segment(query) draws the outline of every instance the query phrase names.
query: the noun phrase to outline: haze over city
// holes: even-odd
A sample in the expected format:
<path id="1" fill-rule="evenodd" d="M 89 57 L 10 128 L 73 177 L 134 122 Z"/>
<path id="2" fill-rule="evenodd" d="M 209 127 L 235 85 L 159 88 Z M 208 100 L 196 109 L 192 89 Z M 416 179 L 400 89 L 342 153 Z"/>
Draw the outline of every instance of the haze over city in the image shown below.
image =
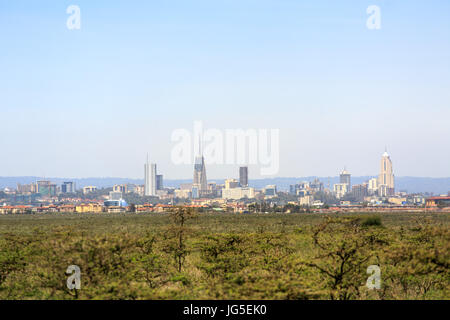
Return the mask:
<path id="1" fill-rule="evenodd" d="M 0 104 L 2 119 L 0 145 L 6 156 L 0 158 L 0 176 L 93 177 L 141 178 L 147 152 L 167 179 L 192 179 L 192 165 L 176 165 L 171 162 L 171 132 L 180 128 L 192 130 L 194 121 L 201 120 L 206 128 L 227 129 L 280 129 L 280 177 L 335 176 L 346 166 L 353 176 L 373 176 L 379 173 L 379 159 L 386 146 L 393 159 L 396 176 L 449 177 L 450 88 L 450 5 L 448 1 L 343 1 L 256 1 L 239 2 L 217 1 L 172 1 L 170 6 L 165 2 L 137 1 L 134 6 L 113 2 L 76 1 L 81 10 L 81 30 L 68 30 L 66 26 L 68 1 L 54 2 L 0 1 Z M 378 30 L 366 29 L 367 6 L 376 3 L 382 7 L 382 27 Z M 210 179 L 234 176 L 239 165 L 211 165 L 206 168 Z M 258 167 L 250 167 L 251 178 L 261 178 Z"/>

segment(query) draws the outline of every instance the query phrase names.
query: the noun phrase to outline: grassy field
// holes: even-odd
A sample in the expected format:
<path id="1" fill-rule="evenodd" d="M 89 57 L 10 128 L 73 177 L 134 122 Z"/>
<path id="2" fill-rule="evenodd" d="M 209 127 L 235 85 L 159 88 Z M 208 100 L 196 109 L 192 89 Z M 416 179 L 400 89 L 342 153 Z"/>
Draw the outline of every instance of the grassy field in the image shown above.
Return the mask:
<path id="1" fill-rule="evenodd" d="M 0 299 L 450 299 L 450 213 L 402 213 L 362 214 L 278 214 L 248 215 L 200 214 L 187 209 L 165 214 L 61 214 L 0 216 Z M 81 271 L 81 290 L 69 290 L 66 285 L 68 265 L 78 265 Z M 379 265 L 381 284 L 379 289 L 367 289 L 366 282 L 369 276 L 366 268 L 371 265 Z"/>

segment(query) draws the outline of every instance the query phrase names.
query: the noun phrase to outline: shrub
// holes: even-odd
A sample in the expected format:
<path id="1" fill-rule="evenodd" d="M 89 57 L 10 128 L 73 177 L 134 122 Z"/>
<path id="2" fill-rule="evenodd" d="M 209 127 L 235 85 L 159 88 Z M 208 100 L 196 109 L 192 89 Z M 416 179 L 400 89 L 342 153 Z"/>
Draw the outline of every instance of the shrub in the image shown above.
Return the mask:
<path id="1" fill-rule="evenodd" d="M 381 218 L 378 216 L 374 216 L 372 217 L 368 217 L 363 220 L 361 224 L 365 227 L 376 226 L 382 226 Z"/>

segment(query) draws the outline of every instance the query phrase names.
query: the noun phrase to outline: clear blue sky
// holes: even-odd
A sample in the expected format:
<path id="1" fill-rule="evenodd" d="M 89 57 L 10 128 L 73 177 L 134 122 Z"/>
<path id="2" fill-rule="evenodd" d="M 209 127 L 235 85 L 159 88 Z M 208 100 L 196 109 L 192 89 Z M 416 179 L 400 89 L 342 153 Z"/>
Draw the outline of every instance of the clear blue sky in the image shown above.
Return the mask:
<path id="1" fill-rule="evenodd" d="M 450 177 L 450 0 L 417 1 L 413 0 L 326 0 L 302 1 L 298 0 L 118 1 L 42 1 L 0 0 L 0 149 L 0 176 L 35 175 L 53 177 L 71 177 L 108 176 L 138 178 L 143 176 L 143 165 L 147 152 L 166 178 L 188 178 L 192 176 L 192 166 L 173 166 L 170 158 L 172 130 L 179 128 L 192 130 L 193 120 L 202 120 L 206 128 L 280 128 L 280 176 L 335 176 L 345 164 L 352 175 L 374 175 L 378 174 L 380 157 L 387 145 L 397 176 Z M 68 30 L 66 8 L 73 3 L 81 8 L 81 30 Z M 366 7 L 377 4 L 381 9 L 381 30 L 368 30 Z M 236 166 L 209 166 L 208 178 L 220 178 L 238 175 Z M 250 168 L 250 178 L 258 178 L 257 168 Z"/>

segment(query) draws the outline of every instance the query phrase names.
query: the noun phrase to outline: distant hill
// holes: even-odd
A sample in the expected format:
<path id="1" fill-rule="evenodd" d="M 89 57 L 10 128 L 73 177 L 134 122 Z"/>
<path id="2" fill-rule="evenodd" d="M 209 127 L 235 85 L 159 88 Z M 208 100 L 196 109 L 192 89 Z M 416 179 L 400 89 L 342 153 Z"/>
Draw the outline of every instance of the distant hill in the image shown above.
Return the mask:
<path id="1" fill-rule="evenodd" d="M 35 182 L 39 180 L 49 180 L 56 184 L 60 184 L 65 181 L 75 181 L 77 188 L 92 185 L 101 188 L 111 187 L 115 184 L 123 184 L 127 183 L 136 184 L 143 184 L 145 180 L 141 179 L 113 178 L 84 178 L 80 179 L 62 178 L 51 178 L 31 177 L 0 177 L 0 189 L 7 187 L 16 188 L 17 184 L 27 184 Z M 450 178 L 434 178 L 412 177 L 396 177 L 396 189 L 399 191 L 406 191 L 410 193 L 423 193 L 427 192 L 437 194 L 447 194 L 450 190 Z M 283 178 L 255 179 L 249 181 L 250 186 L 258 189 L 262 189 L 267 185 L 275 184 L 280 191 L 289 190 L 289 185 L 297 183 L 301 181 L 311 181 L 317 178 L 324 183 L 325 187 L 339 182 L 339 177 L 300 177 L 296 178 Z M 164 180 L 164 187 L 178 187 L 183 183 L 189 183 L 193 181 L 185 178 L 178 180 Z M 371 178 L 367 176 L 365 177 L 352 177 L 352 184 L 359 184 L 364 182 Z M 210 179 L 209 182 L 213 181 L 219 184 L 223 184 L 225 179 Z"/>

